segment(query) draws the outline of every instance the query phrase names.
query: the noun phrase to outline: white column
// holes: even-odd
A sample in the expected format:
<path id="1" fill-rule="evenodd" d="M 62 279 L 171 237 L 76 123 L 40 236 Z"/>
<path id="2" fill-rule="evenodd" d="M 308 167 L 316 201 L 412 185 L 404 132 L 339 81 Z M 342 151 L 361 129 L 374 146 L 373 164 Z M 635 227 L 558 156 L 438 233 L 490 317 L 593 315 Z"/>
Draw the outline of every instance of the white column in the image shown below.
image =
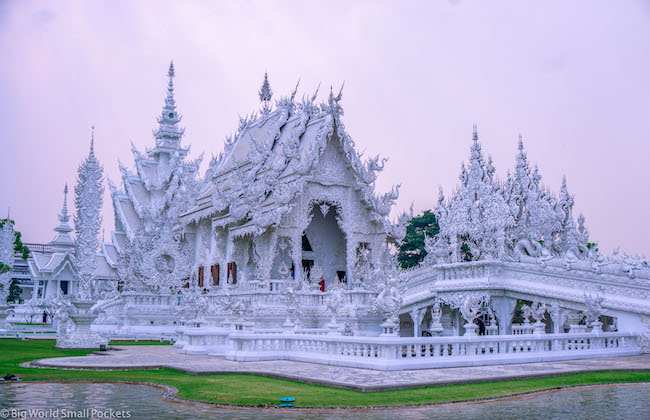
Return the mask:
<path id="1" fill-rule="evenodd" d="M 516 299 L 503 296 L 492 297 L 491 302 L 498 322 L 499 330 L 499 335 L 512 334 L 511 324 L 515 308 L 517 303 Z"/>
<path id="2" fill-rule="evenodd" d="M 420 335 L 420 326 L 422 322 L 424 316 L 426 312 L 427 308 L 425 307 L 426 308 L 421 308 L 410 311 L 409 313 L 412 319 L 414 324 L 413 327 L 414 337 L 419 337 Z"/>

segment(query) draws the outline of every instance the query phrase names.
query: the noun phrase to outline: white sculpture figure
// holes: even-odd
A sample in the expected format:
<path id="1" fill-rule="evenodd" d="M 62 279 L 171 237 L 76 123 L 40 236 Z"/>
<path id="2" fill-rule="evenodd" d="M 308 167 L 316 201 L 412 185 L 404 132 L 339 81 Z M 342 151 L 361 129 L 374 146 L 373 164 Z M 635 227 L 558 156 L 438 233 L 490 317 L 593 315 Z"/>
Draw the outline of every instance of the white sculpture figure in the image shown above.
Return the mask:
<path id="1" fill-rule="evenodd" d="M 399 328 L 399 311 L 402 306 L 403 300 L 399 287 L 402 280 L 399 275 L 395 270 L 391 270 L 383 275 L 383 284 L 372 306 L 372 312 L 384 314 L 385 320 L 382 326 L 384 331 L 382 335 L 397 335 Z"/>
<path id="2" fill-rule="evenodd" d="M 353 270 L 354 270 L 354 277 L 355 281 L 353 287 L 354 289 L 375 290 L 382 286 L 382 279 L 384 275 L 382 267 L 373 267 L 370 257 L 370 251 L 366 248 L 360 248 L 358 252 Z M 393 262 L 387 262 L 385 266 L 390 266 Z"/>
<path id="3" fill-rule="evenodd" d="M 466 322 L 464 325 L 466 331 L 464 335 L 467 336 L 477 336 L 478 325 L 475 324 L 474 321 L 479 315 L 482 304 L 482 299 L 478 297 L 474 296 L 466 296 L 463 301 L 459 309 L 462 315 Z"/>
<path id="4" fill-rule="evenodd" d="M 248 329 L 252 328 L 253 320 L 252 321 L 253 314 L 253 310 L 250 299 L 240 298 L 234 298 L 228 294 L 228 299 L 224 303 L 223 308 L 228 312 L 234 316 L 240 322 L 244 329 Z"/>
<path id="5" fill-rule="evenodd" d="M 579 323 L 585 318 L 583 312 L 579 311 L 569 311 L 566 317 L 568 323 L 570 328 L 569 333 L 582 333 L 586 331 L 586 326 Z"/>
<path id="6" fill-rule="evenodd" d="M 431 306 L 431 320 L 429 326 L 429 331 L 432 335 L 437 336 L 441 336 L 444 330 L 442 323 L 442 303 L 437 301 Z"/>
<path id="7" fill-rule="evenodd" d="M 302 312 L 300 302 L 298 298 L 297 294 L 301 289 L 301 284 L 299 283 L 290 282 L 285 286 L 284 293 L 282 298 L 287 308 L 287 318 L 285 322 L 287 328 L 293 327 L 293 323 L 291 319 L 297 320 L 302 316 Z"/>
<path id="8" fill-rule="evenodd" d="M 319 264 L 314 264 L 311 269 L 308 276 L 309 282 L 309 289 L 315 291 L 320 290 L 320 282 L 324 280 L 324 272 Z"/>
<path id="9" fill-rule="evenodd" d="M 199 327 L 205 319 L 205 316 L 211 309 L 206 295 L 201 293 L 201 290 L 195 287 L 191 287 L 186 289 L 182 289 L 182 293 L 180 296 L 180 303 L 176 309 L 177 313 L 179 313 L 186 323 L 190 323 L 194 327 Z"/>
<path id="10" fill-rule="evenodd" d="M 643 327 L 642 331 L 636 338 L 636 345 L 640 348 L 642 353 L 646 354 L 650 353 L 650 316 L 643 316 L 639 316 L 639 317 Z"/>
<path id="11" fill-rule="evenodd" d="M 604 297 L 597 294 L 595 297 L 590 294 L 588 295 L 584 293 L 585 304 L 587 309 L 586 308 L 585 314 L 587 319 L 587 323 L 592 327 L 592 333 L 597 334 L 602 333 L 602 323 L 599 318 L 599 317 L 605 313 L 602 305 L 604 300 Z"/>
<path id="12" fill-rule="evenodd" d="M 50 299 L 42 303 L 42 307 L 56 318 L 57 322 L 57 335 L 56 346 L 60 348 L 68 348 L 75 345 L 70 340 L 70 338 L 74 332 L 75 327 L 74 323 L 71 319 L 71 316 L 77 312 L 77 308 L 73 304 L 68 297 L 62 297 L 59 299 Z"/>
<path id="13" fill-rule="evenodd" d="M 545 304 L 542 304 L 538 302 L 534 302 L 530 308 L 530 314 L 535 321 L 536 321 L 533 325 L 535 335 L 536 334 L 545 334 L 545 330 L 546 324 L 543 322 L 547 308 Z"/>
<path id="14" fill-rule="evenodd" d="M 331 284 L 327 293 L 326 303 L 328 312 L 331 314 L 331 318 L 328 327 L 330 330 L 329 334 L 340 334 L 339 330 L 340 330 L 336 317 L 342 304 L 343 304 L 345 299 L 344 290 L 340 282 L 335 280 Z"/>
<path id="15" fill-rule="evenodd" d="M 488 321 L 486 327 L 486 332 L 485 330 L 486 335 L 498 335 L 499 328 L 496 321 L 496 317 L 494 312 L 492 308 L 489 306 L 487 307 L 488 317 Z"/>
<path id="16" fill-rule="evenodd" d="M 56 346 L 59 348 L 71 349 L 75 348 L 80 349 L 97 349 L 101 345 L 107 344 L 108 340 L 99 335 L 97 332 L 91 330 L 91 324 L 98 317 L 92 301 L 82 300 L 76 298 L 70 299 L 63 297 L 49 297 L 42 300 L 39 305 L 53 320 L 61 318 L 63 325 L 59 325 Z"/>

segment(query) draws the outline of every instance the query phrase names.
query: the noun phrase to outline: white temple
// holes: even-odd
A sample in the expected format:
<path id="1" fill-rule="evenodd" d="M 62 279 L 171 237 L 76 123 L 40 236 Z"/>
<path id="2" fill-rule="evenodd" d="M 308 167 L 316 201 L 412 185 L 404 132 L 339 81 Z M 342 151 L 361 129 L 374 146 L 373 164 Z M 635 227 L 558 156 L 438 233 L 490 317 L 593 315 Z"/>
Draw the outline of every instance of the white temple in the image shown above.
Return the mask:
<path id="1" fill-rule="evenodd" d="M 61 212 L 58 216 L 60 224 L 54 228 L 55 236 L 48 244 L 42 247 L 32 247 L 28 264 L 33 287 L 30 294 L 25 296 L 26 299 L 47 298 L 57 298 L 68 295 L 76 295 L 79 287 L 77 270 L 74 258 L 76 244 L 75 239 L 70 235 L 73 229 L 69 224 L 70 218 L 67 207 L 67 198 L 68 188 L 66 184 L 64 191 L 64 200 Z M 111 259 L 112 244 L 103 244 L 100 252 L 95 255 L 96 266 L 95 273 L 94 295 L 98 296 L 104 290 L 110 287 L 105 283 L 114 282 L 117 265 L 116 254 Z"/>
<path id="2" fill-rule="evenodd" d="M 491 158 L 485 158 L 475 128 L 468 165 L 462 164 L 459 186 L 448 201 L 441 192 L 435 212 L 441 232 L 426 242 L 427 257 L 420 266 L 405 271 L 397 267 L 394 256 L 412 214 L 402 214 L 394 224 L 388 218 L 399 188 L 377 195 L 374 183 L 385 162 L 377 157 L 362 161 L 342 122 L 341 92 L 318 105 L 315 94 L 296 101 L 296 91 L 273 104 L 267 76 L 260 92 L 261 112 L 241 120 L 236 134 L 226 140 L 224 151 L 211 161 L 203 179 L 198 174 L 200 159 L 189 162 L 174 98 L 174 65 L 169 68 L 169 84 L 153 147 L 142 153 L 133 148 L 135 170 L 121 166 L 122 185 L 109 183 L 116 224 L 111 244 L 103 244 L 98 259 L 96 279 L 117 283 L 117 287 L 96 287 L 93 330 L 104 335 L 172 336 L 179 351 L 191 354 L 215 354 L 239 361 L 284 359 L 379 369 L 408 369 L 630 355 L 650 351 L 650 267 L 646 259 L 619 253 L 604 258 L 590 242 L 583 216 L 573 219 L 573 199 L 564 180 L 557 196 L 543 186 L 537 167 L 531 169 L 520 138 L 514 170 L 503 183 L 496 178 Z M 54 239 L 57 268 L 66 262 L 64 246 L 74 247 L 74 241 L 61 245 Z M 68 240 L 65 203 L 57 238 Z M 41 274 L 50 263 L 33 251 L 33 264 Z M 513 315 L 523 302 L 521 323 L 513 323 Z M 70 272 L 74 273 L 74 260 L 68 261 Z"/>

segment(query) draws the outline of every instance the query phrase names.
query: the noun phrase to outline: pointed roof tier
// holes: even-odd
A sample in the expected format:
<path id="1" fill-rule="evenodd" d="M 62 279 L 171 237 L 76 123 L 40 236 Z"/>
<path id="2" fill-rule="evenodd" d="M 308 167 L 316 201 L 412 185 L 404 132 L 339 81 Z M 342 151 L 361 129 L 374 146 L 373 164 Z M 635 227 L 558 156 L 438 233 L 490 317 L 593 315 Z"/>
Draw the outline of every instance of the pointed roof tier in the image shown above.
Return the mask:
<path id="1" fill-rule="evenodd" d="M 68 187 L 66 182 L 64 190 L 64 198 L 62 210 L 58 217 L 60 224 L 54 230 L 56 235 L 48 245 L 52 245 L 56 251 L 61 251 L 70 250 L 75 247 L 75 242 L 70 233 L 74 229 L 67 223 L 70 219 L 67 208 L 67 199 Z"/>
<path id="2" fill-rule="evenodd" d="M 541 178 L 537 165 L 531 170 L 521 135 L 518 140 L 514 172 L 508 172 L 505 184 L 494 178 L 494 168 L 489 157 L 486 162 L 483 156 L 475 127 L 469 164 L 461 166 L 460 185 L 449 201 L 445 201 L 442 191 L 435 211 L 440 227 L 440 233 L 437 238 L 428 240 L 427 249 L 433 254 L 428 260 L 440 263 L 454 263 L 468 260 L 504 259 L 516 260 L 521 257 L 517 247 L 529 246 L 532 253 L 541 253 L 541 247 L 545 248 L 544 253 L 563 255 L 568 252 L 575 256 L 580 255 L 588 237 L 583 218 L 579 220 L 579 227 L 575 223 L 572 212 L 574 201 L 573 197 L 568 191 L 565 177 L 562 182 L 558 198 L 541 185 Z"/>
<path id="3" fill-rule="evenodd" d="M 148 228 L 154 225 L 152 219 L 158 217 L 165 208 L 175 205 L 171 197 L 177 194 L 188 194 L 192 191 L 201 157 L 193 161 L 184 160 L 190 147 L 181 147 L 180 143 L 184 130 L 177 127 L 181 119 L 176 110 L 173 81 L 175 71 L 172 61 L 168 73 L 169 81 L 162 113 L 158 118 L 159 128 L 153 132 L 156 143 L 154 148 L 142 153 L 132 145 L 136 171 L 131 171 L 120 163 L 120 168 L 123 185 L 121 189 L 109 181 L 111 196 L 115 212 L 116 228 L 118 238 L 124 246 L 124 234 L 132 236 L 144 220 Z"/>
<path id="4" fill-rule="evenodd" d="M 512 215 L 516 223 L 511 235 L 515 240 L 523 237 L 548 238 L 561 227 L 553 211 L 555 204 L 554 197 L 545 190 L 541 184 L 541 177 L 536 166 L 531 170 L 523 144 L 523 139 L 520 134 L 518 141 L 515 170 L 511 176 L 509 172 L 504 189 L 506 198 Z"/>
<path id="5" fill-rule="evenodd" d="M 188 152 L 180 147 L 180 143 L 184 130 L 177 125 L 181 120 L 181 116 L 177 113 L 175 104 L 173 79 L 175 75 L 173 60 L 170 65 L 168 73 L 169 81 L 164 105 L 161 114 L 158 118 L 159 128 L 153 132 L 156 142 L 156 147 L 149 152 L 153 155 L 163 152 L 180 151 L 183 156 Z"/>

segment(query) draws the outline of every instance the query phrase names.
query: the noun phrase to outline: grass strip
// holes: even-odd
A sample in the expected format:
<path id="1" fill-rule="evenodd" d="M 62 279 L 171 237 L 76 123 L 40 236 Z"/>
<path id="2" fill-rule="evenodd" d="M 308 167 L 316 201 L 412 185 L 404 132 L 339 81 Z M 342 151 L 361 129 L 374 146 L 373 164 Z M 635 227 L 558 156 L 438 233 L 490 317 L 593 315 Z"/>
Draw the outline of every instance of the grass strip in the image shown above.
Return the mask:
<path id="1" fill-rule="evenodd" d="M 54 340 L 26 340 L 2 339 L 0 343 L 0 374 L 15 374 L 28 381 L 44 380 L 119 381 L 150 382 L 172 386 L 179 390 L 177 397 L 197 401 L 220 404 L 256 406 L 266 404 L 278 404 L 281 397 L 290 396 L 296 398 L 296 407 L 357 407 L 431 404 L 493 398 L 565 387 L 601 384 L 650 382 L 650 371 L 610 371 L 581 373 L 558 377 L 420 388 L 406 390 L 364 393 L 341 389 L 252 375 L 225 374 L 221 375 L 192 375 L 168 369 L 113 371 L 82 371 L 59 369 L 37 369 L 20 367 L 20 363 L 43 358 L 87 355 L 89 350 L 66 350 L 54 349 Z"/>

